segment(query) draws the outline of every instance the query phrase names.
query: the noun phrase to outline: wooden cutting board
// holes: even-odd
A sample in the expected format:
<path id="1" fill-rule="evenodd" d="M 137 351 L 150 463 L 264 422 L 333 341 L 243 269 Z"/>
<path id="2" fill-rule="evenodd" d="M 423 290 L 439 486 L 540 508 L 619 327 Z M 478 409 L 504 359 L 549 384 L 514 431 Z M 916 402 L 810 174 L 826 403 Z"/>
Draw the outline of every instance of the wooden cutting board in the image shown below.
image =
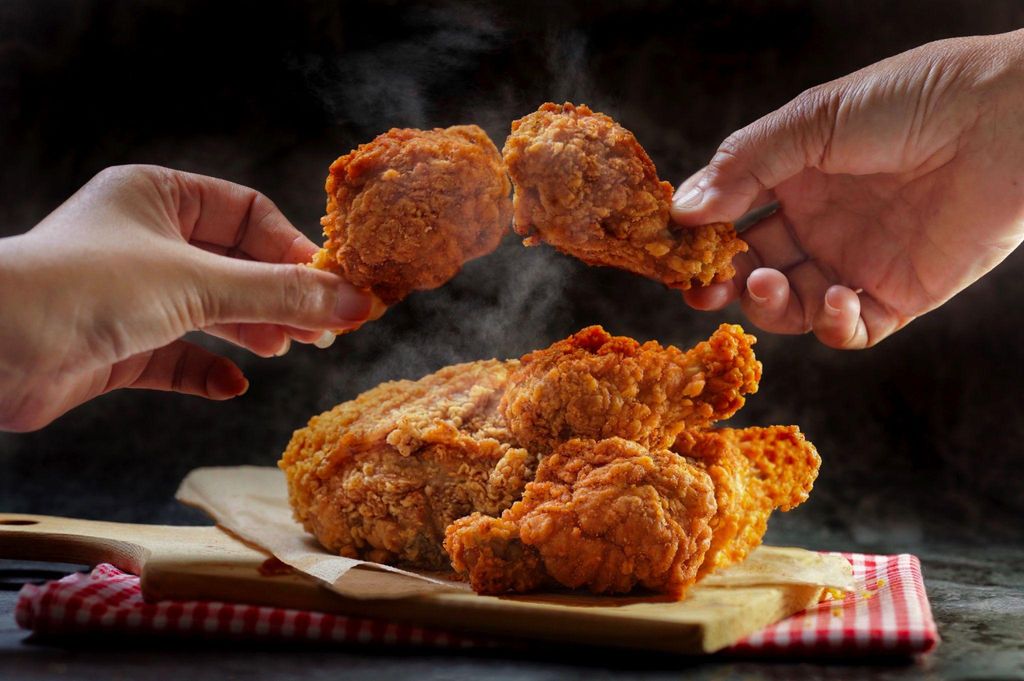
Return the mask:
<path id="1" fill-rule="evenodd" d="M 148 600 L 216 600 L 374 617 L 475 633 L 694 654 L 712 653 L 767 625 L 816 603 L 823 589 L 819 586 L 785 585 L 719 587 L 702 584 L 691 589 L 685 601 L 675 602 L 659 597 L 598 597 L 566 592 L 503 597 L 483 597 L 461 589 L 406 597 L 368 600 L 344 597 L 214 526 L 182 527 L 116 523 L 43 516 L 0 513 L 0 558 L 95 564 L 106 562 L 141 576 L 143 595 Z M 378 581 L 384 573 L 361 566 L 345 577 L 349 589 L 361 579 Z M 801 550 L 763 547 L 758 552 L 807 552 Z"/>

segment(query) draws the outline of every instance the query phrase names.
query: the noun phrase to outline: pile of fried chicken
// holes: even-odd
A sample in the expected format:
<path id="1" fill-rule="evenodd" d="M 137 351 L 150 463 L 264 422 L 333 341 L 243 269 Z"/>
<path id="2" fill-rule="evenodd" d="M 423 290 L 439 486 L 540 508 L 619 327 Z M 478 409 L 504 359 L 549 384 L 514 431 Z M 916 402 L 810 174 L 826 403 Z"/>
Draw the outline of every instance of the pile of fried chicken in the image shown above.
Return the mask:
<path id="1" fill-rule="evenodd" d="M 486 360 L 451 366 L 423 378 L 385 383 L 316 417 L 294 435 L 281 460 L 295 517 L 327 548 L 344 556 L 431 570 L 455 569 L 480 593 L 524 592 L 549 587 L 585 588 L 595 593 L 626 593 L 637 587 L 681 598 L 689 586 L 709 572 L 740 561 L 760 543 L 772 510 L 788 510 L 807 499 L 821 460 L 796 427 L 712 428 L 713 423 L 731 417 L 757 389 L 762 370 L 751 349 L 756 340 L 737 326 L 725 325 L 690 351 L 613 336 L 596 326 L 514 361 Z M 732 257 L 747 248 L 729 223 L 679 228 L 668 219 L 672 185 L 659 179 L 652 161 L 629 130 L 586 106 L 546 104 L 514 124 L 501 154 L 480 127 L 469 125 L 427 131 L 394 129 L 337 160 L 330 168 L 324 245 L 312 266 L 333 271 L 390 306 L 416 290 L 438 287 L 455 275 L 466 261 L 493 251 L 511 223 L 529 246 L 543 241 L 590 264 L 622 268 L 682 289 L 732 278 Z"/>
<path id="2" fill-rule="evenodd" d="M 795 426 L 717 430 L 710 425 L 733 415 L 757 389 L 762 369 L 752 350 L 755 339 L 737 326 L 725 325 L 686 353 L 674 347 L 611 336 L 596 325 L 518 360 L 487 360 L 447 367 L 420 380 L 387 382 L 316 417 L 294 435 L 281 460 L 296 518 L 328 549 L 345 556 L 432 570 L 455 569 L 480 593 L 524 592 L 549 587 L 585 588 L 595 593 L 626 593 L 637 587 L 681 598 L 689 586 L 709 572 L 742 560 L 761 541 L 771 511 L 790 509 L 807 499 L 821 460 Z"/>

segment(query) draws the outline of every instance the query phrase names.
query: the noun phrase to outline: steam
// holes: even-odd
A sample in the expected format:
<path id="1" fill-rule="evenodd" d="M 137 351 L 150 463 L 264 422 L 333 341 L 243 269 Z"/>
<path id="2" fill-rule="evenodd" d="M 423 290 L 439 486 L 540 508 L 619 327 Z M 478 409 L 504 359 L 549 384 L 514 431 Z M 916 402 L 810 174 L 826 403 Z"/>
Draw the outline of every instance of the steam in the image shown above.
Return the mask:
<path id="1" fill-rule="evenodd" d="M 592 104 L 591 99 L 595 93 L 587 60 L 588 54 L 586 36 L 577 28 L 570 28 L 562 31 L 548 32 L 545 41 L 551 102 L 559 103 L 570 101 L 577 104 L 582 103 Z"/>
<path id="2" fill-rule="evenodd" d="M 340 340 L 345 353 L 355 352 L 371 360 L 360 364 L 360 373 L 355 375 L 349 362 L 340 357 L 331 367 L 330 391 L 321 400 L 324 409 L 387 380 L 402 378 L 415 379 L 451 364 L 480 359 L 517 357 L 566 334 L 572 323 L 566 286 L 577 263 L 546 248 L 526 249 L 513 237 L 508 237 L 494 253 L 468 263 L 457 277 L 437 290 L 415 292 L 388 312 L 382 319 Z"/>
<path id="3" fill-rule="evenodd" d="M 443 91 L 449 82 L 463 75 L 468 67 L 502 41 L 503 34 L 485 8 L 402 9 L 406 19 L 417 30 L 415 38 L 385 42 L 374 48 L 334 60 L 317 54 L 295 58 L 293 65 L 303 72 L 310 86 L 338 122 L 352 124 L 362 131 L 382 132 L 390 127 L 434 127 L 438 125 L 431 107 L 432 94 Z"/>
<path id="4" fill-rule="evenodd" d="M 410 38 L 398 38 L 337 59 L 321 54 L 294 56 L 292 63 L 337 123 L 355 136 L 353 147 L 393 127 L 429 128 L 460 123 L 475 123 L 487 129 L 500 150 L 512 120 L 531 112 L 544 101 L 580 101 L 593 95 L 586 38 L 578 29 L 553 27 L 534 46 L 543 68 L 536 72 L 537 96 L 502 80 L 481 96 L 472 91 L 458 102 L 444 102 L 445 91 L 468 91 L 461 79 L 477 77 L 480 63 L 515 39 L 504 26 L 498 7 L 403 9 L 402 23 L 412 29 Z M 547 248 L 524 249 L 515 236 L 508 236 L 494 253 L 468 263 L 457 277 L 437 290 L 415 292 L 393 308 L 383 318 L 342 339 L 331 350 L 326 392 L 318 399 L 324 409 L 384 381 L 400 378 L 416 379 L 449 364 L 479 359 L 516 357 L 574 331 L 566 287 L 573 273 L 584 266 Z"/>

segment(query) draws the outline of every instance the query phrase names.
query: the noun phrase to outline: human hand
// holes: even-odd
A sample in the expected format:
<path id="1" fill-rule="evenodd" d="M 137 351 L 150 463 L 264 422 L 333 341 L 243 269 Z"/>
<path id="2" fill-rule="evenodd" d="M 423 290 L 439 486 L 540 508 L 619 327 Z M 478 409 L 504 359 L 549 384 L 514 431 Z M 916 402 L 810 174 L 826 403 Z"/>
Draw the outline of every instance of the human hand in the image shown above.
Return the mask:
<path id="1" fill-rule="evenodd" d="M 672 217 L 682 225 L 736 220 L 755 207 L 777 200 L 781 208 L 743 233 L 751 249 L 736 258 L 737 274 L 731 281 L 684 293 L 688 304 L 698 309 L 718 309 L 739 297 L 745 314 L 756 326 L 775 333 L 815 333 L 822 342 L 835 348 L 863 348 L 877 343 L 922 314 L 936 308 L 1000 263 L 1024 238 L 1024 42 L 1024 30 L 1003 35 L 945 40 L 919 47 L 803 93 L 787 105 L 726 138 L 708 166 L 683 183 L 675 195 Z"/>
<path id="2" fill-rule="evenodd" d="M 187 332 L 199 329 L 236 343 L 263 357 L 284 353 L 292 339 L 312 343 L 326 331 L 357 328 L 370 315 L 371 299 L 335 275 L 298 264 L 308 262 L 317 247 L 293 227 L 268 198 L 253 190 L 226 181 L 152 166 L 123 166 L 102 171 L 29 233 L 0 241 L 0 429 L 30 430 L 42 427 L 66 411 L 98 395 L 123 387 L 169 390 L 221 400 L 244 393 L 249 384 L 236 364 L 180 338 Z"/>

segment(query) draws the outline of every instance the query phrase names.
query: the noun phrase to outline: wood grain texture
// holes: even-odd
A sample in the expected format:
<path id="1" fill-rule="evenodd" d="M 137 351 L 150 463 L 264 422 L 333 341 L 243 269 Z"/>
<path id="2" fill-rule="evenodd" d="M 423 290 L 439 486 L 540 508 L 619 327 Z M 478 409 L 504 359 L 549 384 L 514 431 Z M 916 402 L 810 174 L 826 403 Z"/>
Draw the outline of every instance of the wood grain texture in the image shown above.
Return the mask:
<path id="1" fill-rule="evenodd" d="M 599 597 L 566 592 L 488 598 L 456 589 L 404 598 L 365 600 L 344 597 L 300 573 L 270 569 L 269 556 L 216 527 L 191 527 L 127 524 L 31 515 L 0 514 L 0 558 L 61 561 L 92 564 L 106 562 L 140 575 L 146 600 L 218 600 L 374 617 L 485 634 L 693 654 L 711 653 L 766 625 L 817 602 L 822 588 L 804 585 L 778 585 L 733 587 L 695 586 L 681 603 L 658 597 Z M 359 566 L 346 577 L 350 590 L 362 579 L 375 585 L 382 579 L 411 579 Z"/>

